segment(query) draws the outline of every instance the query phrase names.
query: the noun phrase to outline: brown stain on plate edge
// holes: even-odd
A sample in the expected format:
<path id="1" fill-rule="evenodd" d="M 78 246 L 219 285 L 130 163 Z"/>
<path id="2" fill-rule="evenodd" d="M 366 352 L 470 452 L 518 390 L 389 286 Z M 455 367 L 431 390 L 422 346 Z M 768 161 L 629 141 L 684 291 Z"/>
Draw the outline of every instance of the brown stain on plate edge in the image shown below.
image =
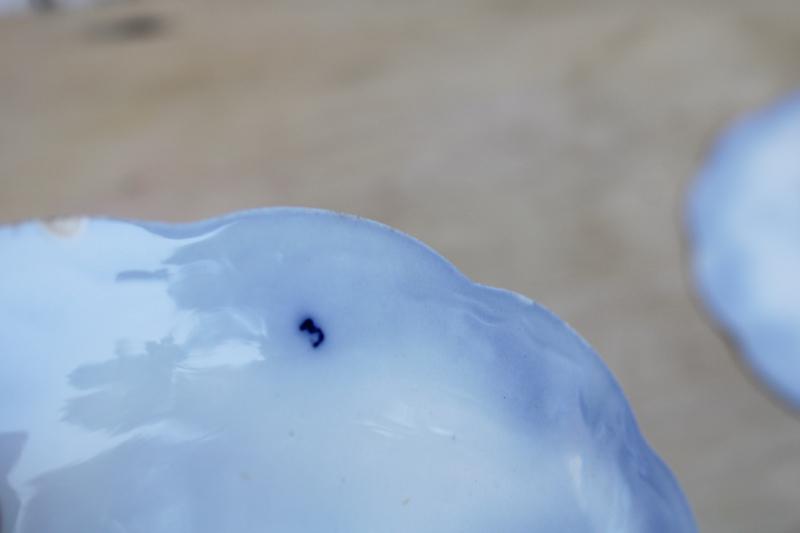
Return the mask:
<path id="1" fill-rule="evenodd" d="M 85 230 L 88 224 L 88 217 L 56 217 L 42 220 L 39 222 L 49 234 L 60 239 L 73 239 L 79 237 Z"/>

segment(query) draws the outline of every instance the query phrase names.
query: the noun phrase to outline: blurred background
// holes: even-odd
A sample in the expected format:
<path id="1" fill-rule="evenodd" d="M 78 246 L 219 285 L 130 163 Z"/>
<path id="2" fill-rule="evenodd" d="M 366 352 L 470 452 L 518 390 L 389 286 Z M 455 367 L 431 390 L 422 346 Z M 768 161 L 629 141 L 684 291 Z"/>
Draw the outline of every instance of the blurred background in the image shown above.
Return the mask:
<path id="1" fill-rule="evenodd" d="M 681 224 L 683 195 L 717 134 L 736 118 L 800 87 L 800 3 L 787 1 L 587 2 L 564 0 L 405 0 L 276 0 L 116 1 L 88 8 L 91 0 L 0 0 L 0 222 L 59 215 L 86 214 L 168 220 L 190 220 L 257 206 L 302 205 L 351 212 L 390 224 L 427 242 L 478 282 L 512 289 L 540 301 L 576 327 L 600 353 L 621 382 L 650 441 L 678 475 L 705 533 L 800 533 L 800 420 L 786 413 L 752 383 L 694 303 Z"/>

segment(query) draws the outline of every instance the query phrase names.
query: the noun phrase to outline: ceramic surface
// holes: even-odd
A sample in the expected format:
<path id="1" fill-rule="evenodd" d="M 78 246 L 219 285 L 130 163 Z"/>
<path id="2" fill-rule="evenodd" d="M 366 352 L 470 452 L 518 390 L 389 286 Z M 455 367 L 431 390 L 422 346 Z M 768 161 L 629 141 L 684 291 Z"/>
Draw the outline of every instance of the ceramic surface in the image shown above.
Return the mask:
<path id="1" fill-rule="evenodd" d="M 228 533 L 553 532 L 679 533 L 696 531 L 687 503 L 670 472 L 647 445 L 617 384 L 591 348 L 562 321 L 525 297 L 470 282 L 446 261 L 418 241 L 377 223 L 323 211 L 278 208 L 245 213 L 193 224 L 173 225 L 113 220 L 34 222 L 0 229 L 0 501 L 4 533 Z"/>
<path id="2" fill-rule="evenodd" d="M 728 331 L 748 364 L 762 382 L 794 408 L 800 408 L 800 95 L 793 99 L 745 119 L 724 136 L 690 191 L 687 221 L 692 242 L 694 274 L 701 297 L 718 322 Z"/>

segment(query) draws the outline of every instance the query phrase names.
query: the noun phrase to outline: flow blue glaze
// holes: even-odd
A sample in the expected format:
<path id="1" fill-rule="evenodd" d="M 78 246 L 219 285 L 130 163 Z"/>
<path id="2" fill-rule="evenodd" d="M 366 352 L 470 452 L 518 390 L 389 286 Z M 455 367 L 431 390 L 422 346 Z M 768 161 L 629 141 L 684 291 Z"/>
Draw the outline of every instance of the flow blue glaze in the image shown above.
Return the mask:
<path id="1" fill-rule="evenodd" d="M 694 276 L 699 293 L 716 320 L 730 333 L 748 364 L 765 384 L 794 408 L 800 408 L 800 94 L 794 98 L 742 121 L 723 137 L 691 189 L 688 200 L 687 221 L 692 243 Z"/>
<path id="2" fill-rule="evenodd" d="M 563 322 L 525 297 L 472 283 L 441 257 L 418 241 L 377 223 L 323 211 L 281 208 L 243 213 L 195 224 L 173 225 L 94 219 L 64 237 L 36 222 L 0 229 L 0 500 L 4 533 L 496 533 L 568 532 L 677 533 L 696 531 L 687 503 L 670 472 L 647 445 L 617 384 L 591 348 Z"/>

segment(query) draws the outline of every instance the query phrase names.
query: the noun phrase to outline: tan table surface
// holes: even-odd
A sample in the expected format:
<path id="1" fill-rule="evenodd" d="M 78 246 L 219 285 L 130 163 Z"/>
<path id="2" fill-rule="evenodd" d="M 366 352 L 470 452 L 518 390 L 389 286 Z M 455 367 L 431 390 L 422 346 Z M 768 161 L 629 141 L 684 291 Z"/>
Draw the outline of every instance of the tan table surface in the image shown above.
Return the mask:
<path id="1" fill-rule="evenodd" d="M 686 272 L 680 221 L 684 189 L 718 130 L 742 112 L 760 106 L 800 85 L 800 2 L 600 2 L 497 0 L 470 1 L 240 0 L 186 2 L 141 0 L 92 10 L 0 19 L 0 222 L 49 215 L 83 213 L 178 220 L 204 217 L 239 208 L 272 205 L 308 205 L 357 213 L 393 225 L 428 242 L 475 280 L 515 290 L 537 299 L 571 322 L 599 351 L 623 384 L 647 436 L 678 474 L 705 533 L 791 533 L 800 531 L 800 419 L 790 416 L 754 387 L 693 303 Z"/>

